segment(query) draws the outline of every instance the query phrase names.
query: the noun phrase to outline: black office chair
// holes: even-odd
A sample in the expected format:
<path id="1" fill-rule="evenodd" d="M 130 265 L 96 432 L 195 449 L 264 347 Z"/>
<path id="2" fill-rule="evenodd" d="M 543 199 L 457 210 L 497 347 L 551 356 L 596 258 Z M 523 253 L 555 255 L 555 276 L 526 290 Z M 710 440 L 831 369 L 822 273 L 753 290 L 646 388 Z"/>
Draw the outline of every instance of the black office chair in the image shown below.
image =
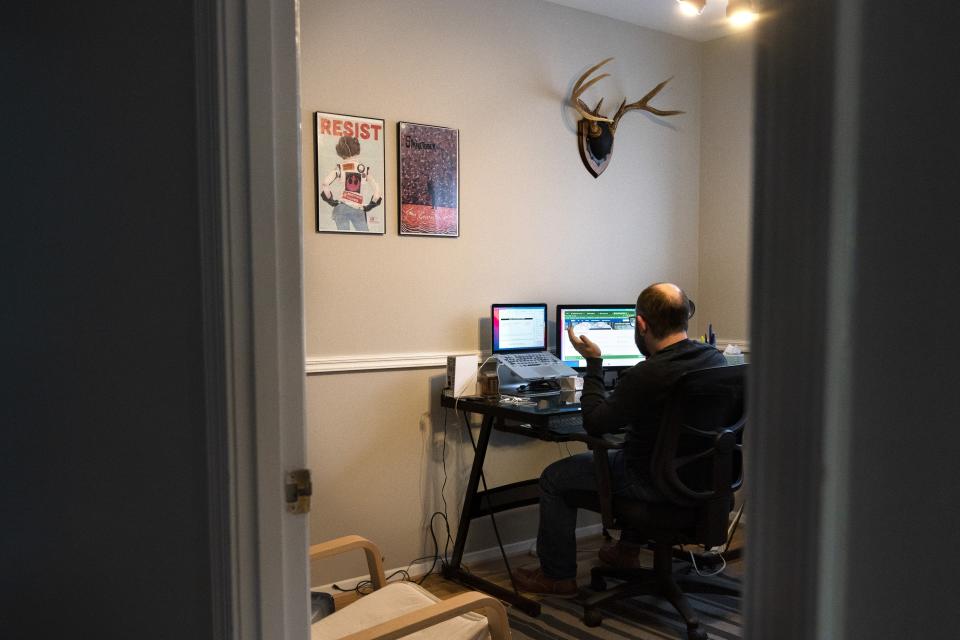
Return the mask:
<path id="1" fill-rule="evenodd" d="M 642 595 L 656 595 L 667 599 L 686 621 L 689 640 L 703 640 L 708 637 L 683 592 L 707 593 L 740 596 L 740 589 L 697 575 L 673 574 L 673 546 L 680 544 L 702 545 L 706 550 L 727 543 L 729 518 L 733 505 L 733 495 L 742 485 L 742 439 L 745 422 L 744 396 L 746 364 L 691 371 L 682 376 L 669 396 L 653 456 L 651 472 L 655 486 L 668 501 L 649 503 L 611 495 L 607 444 L 598 439 L 590 443 L 597 465 L 599 492 L 574 491 L 564 496 L 568 504 L 601 513 L 606 529 L 629 529 L 641 532 L 654 548 L 654 569 L 597 567 L 591 570 L 591 589 L 598 592 L 584 599 L 584 624 L 597 627 L 603 621 L 599 608 L 605 602 Z M 606 578 L 615 578 L 625 582 L 606 591 Z"/>

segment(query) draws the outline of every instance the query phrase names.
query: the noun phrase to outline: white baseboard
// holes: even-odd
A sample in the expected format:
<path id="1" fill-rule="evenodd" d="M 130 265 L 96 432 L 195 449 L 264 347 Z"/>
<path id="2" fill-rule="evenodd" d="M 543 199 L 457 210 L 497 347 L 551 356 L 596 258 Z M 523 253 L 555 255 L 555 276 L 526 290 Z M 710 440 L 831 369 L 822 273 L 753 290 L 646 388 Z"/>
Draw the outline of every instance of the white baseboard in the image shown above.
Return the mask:
<path id="1" fill-rule="evenodd" d="M 501 554 L 499 547 L 494 547 L 463 554 L 463 564 L 467 566 L 500 558 Z M 359 582 L 369 580 L 369 575 L 357 576 L 359 577 L 348 578 L 312 588 L 311 591 L 323 591 L 332 592 L 334 583 L 342 589 L 351 590 Z M 405 566 L 385 569 L 385 575 L 389 576 L 393 572 L 400 570 L 407 570 L 410 576 L 415 577 L 423 575 L 430 569 L 431 561 L 426 561 L 413 564 L 409 567 Z M 534 548 L 536 539 L 533 538 L 516 542 L 503 546 L 507 556 L 517 556 Z M 602 531 L 602 525 L 599 523 L 576 529 L 576 537 L 581 538 L 599 535 Z"/>

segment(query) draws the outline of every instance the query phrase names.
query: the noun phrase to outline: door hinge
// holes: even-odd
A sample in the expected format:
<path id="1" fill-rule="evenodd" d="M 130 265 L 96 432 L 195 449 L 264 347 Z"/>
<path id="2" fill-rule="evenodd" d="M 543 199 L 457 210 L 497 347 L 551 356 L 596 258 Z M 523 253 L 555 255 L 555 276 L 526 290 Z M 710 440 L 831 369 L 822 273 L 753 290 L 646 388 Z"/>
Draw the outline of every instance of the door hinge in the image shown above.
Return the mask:
<path id="1" fill-rule="evenodd" d="M 301 514 L 308 513 L 310 509 L 310 500 L 312 493 L 312 483 L 309 469 L 299 469 L 287 473 L 285 488 L 285 496 L 288 512 L 295 514 Z"/>

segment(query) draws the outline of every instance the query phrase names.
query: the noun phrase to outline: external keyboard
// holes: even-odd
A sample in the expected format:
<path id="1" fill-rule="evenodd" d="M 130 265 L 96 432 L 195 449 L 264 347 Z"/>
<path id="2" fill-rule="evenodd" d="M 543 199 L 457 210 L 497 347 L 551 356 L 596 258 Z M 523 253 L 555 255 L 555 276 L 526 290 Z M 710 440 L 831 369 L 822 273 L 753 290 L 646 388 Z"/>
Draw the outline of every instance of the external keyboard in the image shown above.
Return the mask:
<path id="1" fill-rule="evenodd" d="M 553 417 L 550 420 L 548 429 L 555 432 L 568 433 L 572 432 L 583 431 L 583 424 L 582 415 L 577 412 L 572 414 Z"/>
<path id="2" fill-rule="evenodd" d="M 525 423 L 514 425 L 531 430 L 544 431 L 557 435 L 563 434 L 584 433 L 582 418 L 581 414 L 571 414 L 567 415 L 551 417 L 548 427 L 535 427 L 529 423 Z"/>

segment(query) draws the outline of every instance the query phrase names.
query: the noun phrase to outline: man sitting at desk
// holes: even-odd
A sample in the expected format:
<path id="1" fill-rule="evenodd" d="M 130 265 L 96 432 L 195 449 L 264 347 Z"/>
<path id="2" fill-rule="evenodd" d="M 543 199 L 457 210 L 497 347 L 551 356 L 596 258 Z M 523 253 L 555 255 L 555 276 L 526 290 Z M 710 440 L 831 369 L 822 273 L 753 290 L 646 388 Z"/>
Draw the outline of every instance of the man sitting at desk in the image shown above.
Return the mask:
<path id="1" fill-rule="evenodd" d="M 653 502 L 662 500 L 650 478 L 651 459 L 668 392 L 683 373 L 692 370 L 725 365 L 725 359 L 715 347 L 689 340 L 687 335 L 688 321 L 693 313 L 694 305 L 677 285 L 659 282 L 648 287 L 638 297 L 636 308 L 635 341 L 645 360 L 622 374 L 616 387 L 608 396 L 603 385 L 602 355 L 599 347 L 585 336 L 575 337 L 572 327 L 568 328 L 570 341 L 587 362 L 581 401 L 584 427 L 592 436 L 626 429 L 625 448 L 609 452 L 612 494 Z M 519 568 L 515 574 L 516 586 L 523 591 L 556 595 L 576 595 L 576 508 L 567 505 L 562 495 L 569 490 L 597 490 L 593 453 L 587 452 L 559 460 L 548 466 L 540 476 L 539 524 L 537 545 L 540 567 L 533 569 Z M 629 531 L 624 531 L 616 547 L 602 550 L 600 559 L 621 564 L 634 563 L 644 540 L 632 539 Z"/>

